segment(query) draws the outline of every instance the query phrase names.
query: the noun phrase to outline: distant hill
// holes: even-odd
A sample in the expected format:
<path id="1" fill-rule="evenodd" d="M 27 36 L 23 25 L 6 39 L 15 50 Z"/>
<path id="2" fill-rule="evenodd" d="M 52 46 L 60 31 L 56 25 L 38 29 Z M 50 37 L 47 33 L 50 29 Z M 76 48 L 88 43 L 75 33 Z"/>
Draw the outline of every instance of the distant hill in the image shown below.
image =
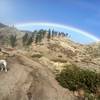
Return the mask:
<path id="1" fill-rule="evenodd" d="M 8 26 L 1 23 L 0 24 L 0 28 L 6 27 Z"/>
<path id="2" fill-rule="evenodd" d="M 4 25 L 0 23 L 0 36 L 0 40 L 4 39 L 2 38 L 1 37 L 6 37 L 12 34 L 14 35 L 15 34 L 18 36 L 16 37 L 20 37 L 24 34 L 26 33 L 24 32 L 22 32 L 18 30 L 14 27 L 10 27 L 6 25 Z"/>
<path id="3" fill-rule="evenodd" d="M 7 40 L 9 36 L 13 34 L 13 35 L 17 35 L 17 37 L 18 39 L 24 35 L 25 33 L 26 32 L 22 32 L 13 27 L 11 27 L 4 25 L 0 23 L 0 44 L 1 46 L 4 42 L 5 44 L 6 39 Z"/>

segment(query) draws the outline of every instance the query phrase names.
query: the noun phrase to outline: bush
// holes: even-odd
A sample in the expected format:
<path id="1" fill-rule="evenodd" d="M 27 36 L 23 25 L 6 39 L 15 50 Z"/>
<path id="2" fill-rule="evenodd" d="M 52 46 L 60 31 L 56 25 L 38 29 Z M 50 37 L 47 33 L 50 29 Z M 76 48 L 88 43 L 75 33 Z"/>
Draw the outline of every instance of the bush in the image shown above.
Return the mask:
<path id="1" fill-rule="evenodd" d="M 28 46 L 32 44 L 33 40 L 32 36 L 30 36 L 27 41 L 27 44 L 26 45 Z"/>
<path id="2" fill-rule="evenodd" d="M 28 39 L 28 33 L 24 33 L 26 34 L 22 37 L 23 46 L 27 44 L 26 43 Z"/>
<path id="3" fill-rule="evenodd" d="M 82 88 L 88 93 L 95 93 L 97 89 L 97 87 L 100 87 L 100 73 L 98 73 L 88 70 L 83 70 L 74 65 L 68 65 L 70 66 L 65 66 L 65 69 L 62 70 L 61 73 L 56 75 L 56 78 L 59 83 L 65 88 L 67 88 L 73 91 L 77 90 L 81 88 Z"/>
<path id="4" fill-rule="evenodd" d="M 17 46 L 16 45 L 17 39 L 16 35 L 10 35 L 9 40 L 10 38 L 10 45 L 13 47 Z"/>

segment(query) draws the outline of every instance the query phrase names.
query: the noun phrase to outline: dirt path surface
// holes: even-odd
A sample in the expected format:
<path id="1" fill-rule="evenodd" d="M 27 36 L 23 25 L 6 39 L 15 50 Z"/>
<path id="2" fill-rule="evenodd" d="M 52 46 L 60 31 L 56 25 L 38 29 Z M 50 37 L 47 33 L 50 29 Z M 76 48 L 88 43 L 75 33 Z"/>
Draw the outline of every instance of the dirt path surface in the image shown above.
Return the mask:
<path id="1" fill-rule="evenodd" d="M 43 66 L 27 57 L 22 55 L 16 55 L 16 56 L 9 59 L 8 58 L 8 63 L 9 71 L 7 73 L 3 72 L 0 72 L 0 100 L 74 100 L 74 98 L 71 92 L 68 91 L 70 90 L 66 90 L 59 85 L 55 79 L 53 74 L 52 73 L 47 67 Z"/>

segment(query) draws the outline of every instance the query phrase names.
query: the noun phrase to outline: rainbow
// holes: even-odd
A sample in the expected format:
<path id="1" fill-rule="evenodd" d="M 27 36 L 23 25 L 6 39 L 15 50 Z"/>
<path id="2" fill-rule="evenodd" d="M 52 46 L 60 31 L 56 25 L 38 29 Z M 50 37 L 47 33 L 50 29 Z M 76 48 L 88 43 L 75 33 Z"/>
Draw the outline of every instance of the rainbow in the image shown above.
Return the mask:
<path id="1" fill-rule="evenodd" d="M 100 41 L 98 38 L 91 34 L 82 30 L 78 29 L 77 28 L 66 25 L 57 24 L 53 23 L 41 22 L 34 22 L 32 23 L 33 22 L 29 23 L 17 24 L 14 25 L 19 28 L 21 27 L 30 26 L 45 26 L 57 28 L 62 28 L 66 30 L 70 30 L 78 33 L 81 35 L 85 36 L 97 42 L 98 41 Z"/>

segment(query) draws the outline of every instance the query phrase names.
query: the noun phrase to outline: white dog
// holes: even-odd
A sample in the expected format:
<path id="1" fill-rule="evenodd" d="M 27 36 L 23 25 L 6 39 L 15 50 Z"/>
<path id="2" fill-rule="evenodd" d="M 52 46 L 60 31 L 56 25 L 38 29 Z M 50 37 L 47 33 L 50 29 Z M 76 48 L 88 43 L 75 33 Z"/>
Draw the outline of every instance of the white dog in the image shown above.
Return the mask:
<path id="1" fill-rule="evenodd" d="M 7 68 L 7 64 L 6 60 L 0 60 L 0 67 L 2 72 L 4 68 L 6 73 L 8 71 Z"/>

